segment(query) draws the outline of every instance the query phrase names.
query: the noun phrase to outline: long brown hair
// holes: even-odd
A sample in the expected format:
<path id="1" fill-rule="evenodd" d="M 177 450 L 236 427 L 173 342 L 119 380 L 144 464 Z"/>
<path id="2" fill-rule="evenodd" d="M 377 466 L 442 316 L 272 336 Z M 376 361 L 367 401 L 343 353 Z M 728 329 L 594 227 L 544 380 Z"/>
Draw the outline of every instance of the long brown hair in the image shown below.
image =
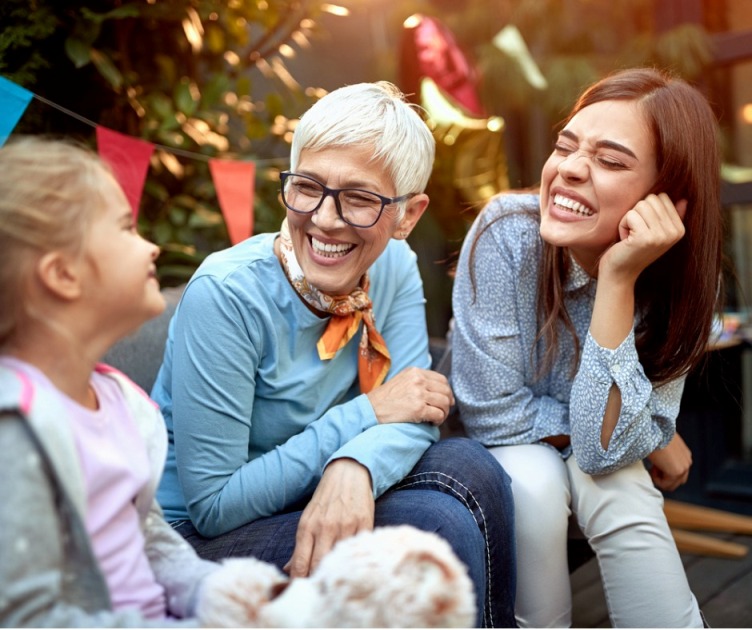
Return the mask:
<path id="1" fill-rule="evenodd" d="M 658 175 L 653 192 L 665 192 L 675 202 L 685 198 L 688 203 L 684 219 L 685 235 L 677 244 L 643 271 L 636 284 L 635 299 L 638 322 L 635 332 L 638 355 L 646 375 L 655 384 L 665 383 L 689 371 L 700 362 L 706 351 L 711 329 L 713 313 L 718 309 L 721 294 L 722 224 L 720 197 L 720 158 L 716 119 L 706 99 L 685 81 L 655 69 L 644 68 L 619 71 L 595 83 L 582 94 L 573 108 L 567 121 L 585 107 L 605 100 L 625 100 L 639 102 L 653 136 Z M 568 271 L 568 255 L 564 249 L 544 242 L 539 290 L 540 337 L 545 341 L 546 351 L 542 367 L 543 373 L 551 369 L 558 351 L 559 323 L 577 339 L 563 300 L 563 288 Z"/>

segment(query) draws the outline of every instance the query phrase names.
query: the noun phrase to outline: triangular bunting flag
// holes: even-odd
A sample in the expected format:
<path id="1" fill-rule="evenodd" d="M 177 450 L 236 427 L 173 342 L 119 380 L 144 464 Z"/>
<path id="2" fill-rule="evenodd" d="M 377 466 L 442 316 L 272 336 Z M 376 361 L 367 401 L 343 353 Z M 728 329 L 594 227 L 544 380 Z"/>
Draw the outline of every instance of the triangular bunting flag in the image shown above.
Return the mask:
<path id="1" fill-rule="evenodd" d="M 215 159 L 209 159 L 209 165 L 221 210 L 225 219 L 230 240 L 233 245 L 253 235 L 254 216 L 253 211 L 255 180 L 255 163 Z"/>
<path id="2" fill-rule="evenodd" d="M 33 93 L 18 85 L 0 76 L 0 147 L 3 146 L 25 111 L 33 95 Z"/>
<path id="3" fill-rule="evenodd" d="M 101 126 L 97 125 L 96 130 L 98 151 L 103 160 L 109 164 L 122 188 L 131 206 L 134 218 L 137 218 L 144 184 L 148 169 L 149 161 L 154 150 L 154 145 L 146 141 L 122 134 Z"/>

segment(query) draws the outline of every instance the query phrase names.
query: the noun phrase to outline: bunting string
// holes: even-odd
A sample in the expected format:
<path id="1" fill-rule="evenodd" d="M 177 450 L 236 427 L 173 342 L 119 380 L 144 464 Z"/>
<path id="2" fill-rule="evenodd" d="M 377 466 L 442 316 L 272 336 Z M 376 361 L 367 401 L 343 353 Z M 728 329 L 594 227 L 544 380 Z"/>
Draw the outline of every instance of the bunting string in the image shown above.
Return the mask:
<path id="1" fill-rule="evenodd" d="M 32 97 L 37 100 L 72 117 L 93 128 L 99 127 L 100 125 L 83 116 L 32 92 Z M 208 162 L 213 159 L 217 159 L 206 155 L 174 147 L 170 147 L 159 143 L 150 143 L 156 148 L 172 154 L 190 159 L 194 159 Z M 288 158 L 282 157 L 280 158 L 272 158 L 254 159 L 255 165 L 276 164 L 287 164 Z"/>
<path id="2" fill-rule="evenodd" d="M 111 166 L 131 205 L 135 218 L 137 218 L 144 184 L 153 152 L 157 149 L 181 157 L 208 162 L 219 205 L 226 223 L 232 245 L 253 235 L 254 212 L 253 207 L 256 169 L 258 165 L 275 164 L 286 164 L 289 158 L 272 158 L 245 160 L 212 157 L 191 151 L 154 143 L 109 129 L 73 111 L 28 90 L 0 75 L 0 148 L 5 143 L 33 98 L 63 113 L 96 130 L 97 146 L 100 157 Z"/>

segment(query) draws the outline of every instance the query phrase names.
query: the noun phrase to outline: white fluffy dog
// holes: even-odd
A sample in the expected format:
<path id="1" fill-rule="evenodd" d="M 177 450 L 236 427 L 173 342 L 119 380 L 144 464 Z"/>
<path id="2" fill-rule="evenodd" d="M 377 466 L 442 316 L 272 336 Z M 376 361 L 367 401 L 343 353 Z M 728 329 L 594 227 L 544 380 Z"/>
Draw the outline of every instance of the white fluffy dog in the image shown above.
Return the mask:
<path id="1" fill-rule="evenodd" d="M 476 608 L 473 587 L 466 568 L 458 559 L 447 542 L 436 535 L 407 526 L 377 528 L 340 541 L 324 559 L 310 577 L 290 580 L 274 567 L 252 559 L 233 559 L 225 561 L 221 569 L 207 577 L 201 593 L 197 612 L 201 622 L 206 626 L 223 627 L 469 627 L 475 623 Z"/>

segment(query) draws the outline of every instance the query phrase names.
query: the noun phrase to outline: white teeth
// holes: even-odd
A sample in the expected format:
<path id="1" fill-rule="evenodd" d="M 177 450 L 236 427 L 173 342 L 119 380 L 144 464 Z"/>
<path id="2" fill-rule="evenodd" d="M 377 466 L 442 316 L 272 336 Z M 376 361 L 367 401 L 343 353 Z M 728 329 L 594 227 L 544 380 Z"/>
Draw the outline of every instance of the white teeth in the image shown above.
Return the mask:
<path id="1" fill-rule="evenodd" d="M 554 197 L 554 203 L 559 206 L 566 208 L 582 216 L 591 216 L 594 214 L 592 210 L 579 202 L 557 194 Z"/>
<path id="2" fill-rule="evenodd" d="M 349 244 L 337 244 L 323 243 L 312 236 L 311 241 L 313 249 L 318 253 L 325 254 L 341 254 L 349 252 L 352 249 L 353 245 Z"/>

